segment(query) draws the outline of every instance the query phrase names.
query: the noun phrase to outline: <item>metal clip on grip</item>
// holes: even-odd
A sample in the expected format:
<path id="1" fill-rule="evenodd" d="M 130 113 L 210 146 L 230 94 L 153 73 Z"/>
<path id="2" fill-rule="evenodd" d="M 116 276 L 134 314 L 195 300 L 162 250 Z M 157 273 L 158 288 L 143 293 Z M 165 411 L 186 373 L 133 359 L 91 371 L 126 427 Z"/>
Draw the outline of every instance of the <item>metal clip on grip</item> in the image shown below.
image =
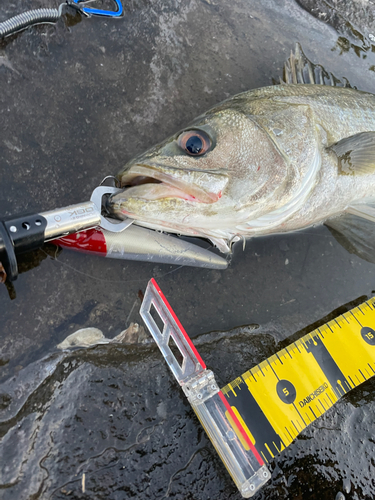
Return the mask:
<path id="1" fill-rule="evenodd" d="M 123 8 L 122 4 L 120 0 L 114 0 L 118 10 L 112 10 L 114 11 L 93 8 L 80 6 L 79 3 L 86 3 L 85 0 L 69 0 L 68 3 L 69 5 L 76 4 L 80 11 L 81 11 L 88 16 L 94 15 L 110 17 L 120 17 L 123 13 Z"/>
<path id="2" fill-rule="evenodd" d="M 148 283 L 140 311 L 141 315 L 168 364 L 222 460 L 243 497 L 248 498 L 254 495 L 270 478 L 270 473 L 222 392 L 217 385 L 212 371 L 207 369 L 202 359 L 154 279 Z M 170 348 L 174 342 L 183 358 L 180 364 Z M 154 318 L 155 312 L 163 324 L 163 329 L 159 328 Z"/>

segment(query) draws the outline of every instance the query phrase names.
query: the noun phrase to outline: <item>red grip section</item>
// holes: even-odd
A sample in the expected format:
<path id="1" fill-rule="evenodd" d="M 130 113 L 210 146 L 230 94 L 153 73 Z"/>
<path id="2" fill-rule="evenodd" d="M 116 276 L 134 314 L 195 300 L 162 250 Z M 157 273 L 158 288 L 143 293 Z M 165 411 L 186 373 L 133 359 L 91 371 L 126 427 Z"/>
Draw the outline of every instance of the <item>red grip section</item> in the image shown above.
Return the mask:
<path id="1" fill-rule="evenodd" d="M 90 253 L 103 256 L 106 256 L 107 252 L 107 247 L 105 237 L 102 231 L 94 228 L 75 233 L 52 241 L 54 243 L 59 246 L 63 247 L 68 248 L 86 253 Z"/>
<path id="2" fill-rule="evenodd" d="M 264 465 L 264 461 L 263 460 L 256 449 L 254 445 L 251 441 L 245 430 L 239 421 L 237 417 L 233 411 L 229 403 L 222 392 L 223 391 L 219 391 L 218 396 L 219 394 L 220 398 L 228 411 L 241 434 L 260 465 Z"/>
<path id="3" fill-rule="evenodd" d="M 160 288 L 156 282 L 154 278 L 153 279 L 152 277 L 151 282 L 157 291 L 162 300 L 173 317 L 184 336 L 189 345 L 194 353 L 203 369 L 206 369 L 206 366 L 191 340 L 184 329 L 176 315 L 168 302 Z"/>

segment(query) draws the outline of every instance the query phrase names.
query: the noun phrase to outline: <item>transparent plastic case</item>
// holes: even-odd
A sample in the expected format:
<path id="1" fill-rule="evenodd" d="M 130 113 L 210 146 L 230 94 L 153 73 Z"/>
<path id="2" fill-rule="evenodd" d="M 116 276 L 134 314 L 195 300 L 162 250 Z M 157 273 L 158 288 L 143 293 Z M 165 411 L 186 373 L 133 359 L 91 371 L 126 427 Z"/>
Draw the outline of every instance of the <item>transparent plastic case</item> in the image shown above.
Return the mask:
<path id="1" fill-rule="evenodd" d="M 148 285 L 140 311 L 141 315 L 174 375 L 181 386 L 191 405 L 240 492 L 244 498 L 250 498 L 270 479 L 271 475 L 216 382 L 213 372 L 207 369 L 203 361 L 154 279 L 152 279 Z M 179 361 L 172 351 L 173 343 L 181 355 Z"/>

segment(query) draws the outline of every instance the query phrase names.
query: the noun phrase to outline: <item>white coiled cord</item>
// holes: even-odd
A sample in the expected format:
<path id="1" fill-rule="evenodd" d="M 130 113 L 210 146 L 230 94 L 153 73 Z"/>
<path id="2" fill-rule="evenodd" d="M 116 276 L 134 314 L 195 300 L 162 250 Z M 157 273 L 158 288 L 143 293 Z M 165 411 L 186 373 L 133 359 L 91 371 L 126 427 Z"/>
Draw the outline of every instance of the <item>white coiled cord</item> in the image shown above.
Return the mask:
<path id="1" fill-rule="evenodd" d="M 58 9 L 52 8 L 44 8 L 27 11 L 0 23 L 0 38 L 3 38 L 28 27 L 29 26 L 41 23 L 56 23 L 61 16 L 63 8 L 66 4 L 61 4 Z"/>

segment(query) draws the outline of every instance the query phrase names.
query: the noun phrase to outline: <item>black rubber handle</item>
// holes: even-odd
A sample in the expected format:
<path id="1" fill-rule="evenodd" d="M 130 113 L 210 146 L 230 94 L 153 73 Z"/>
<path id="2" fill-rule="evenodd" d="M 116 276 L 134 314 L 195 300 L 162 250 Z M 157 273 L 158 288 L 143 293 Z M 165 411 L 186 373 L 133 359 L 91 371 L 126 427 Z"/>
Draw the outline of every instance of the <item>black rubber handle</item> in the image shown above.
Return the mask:
<path id="1" fill-rule="evenodd" d="M 8 279 L 12 281 L 16 279 L 18 275 L 18 268 L 16 256 L 13 244 L 8 234 L 8 232 L 3 222 L 0 222 L 0 260 L 5 270 Z"/>
<path id="2" fill-rule="evenodd" d="M 2 263 L 7 274 L 7 278 L 11 281 L 16 280 L 18 275 L 17 255 L 41 247 L 45 240 L 45 231 L 47 224 L 47 220 L 39 214 L 24 216 L 5 221 L 0 221 L 0 262 Z"/>

